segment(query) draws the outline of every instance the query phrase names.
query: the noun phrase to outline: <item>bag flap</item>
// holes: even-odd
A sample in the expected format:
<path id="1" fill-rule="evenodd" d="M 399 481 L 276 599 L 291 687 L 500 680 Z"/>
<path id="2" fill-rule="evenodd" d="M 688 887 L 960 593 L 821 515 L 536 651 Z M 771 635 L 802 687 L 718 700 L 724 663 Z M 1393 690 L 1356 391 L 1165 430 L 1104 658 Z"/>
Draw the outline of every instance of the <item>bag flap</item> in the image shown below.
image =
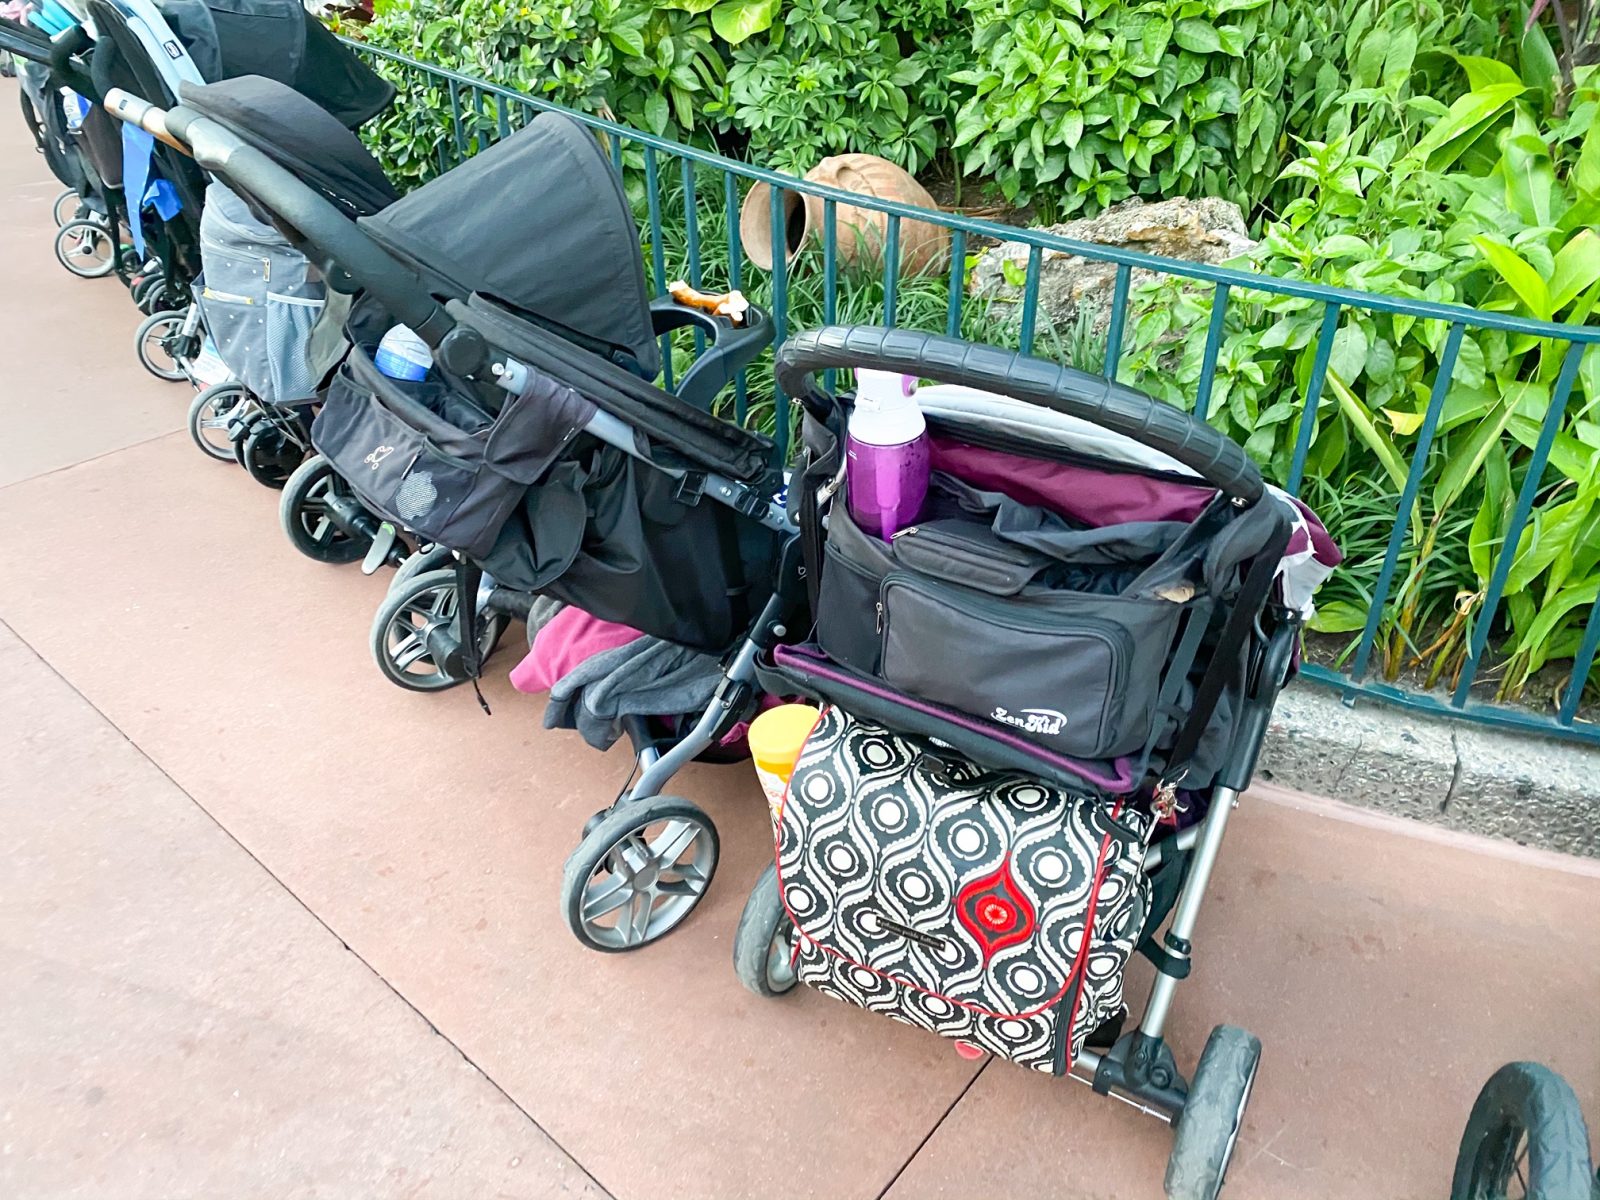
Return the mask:
<path id="1" fill-rule="evenodd" d="M 1025 1019 L 1058 1004 L 1084 975 L 1121 968 L 1092 962 L 1108 939 L 1123 937 L 1141 912 L 1144 815 L 1022 775 L 988 771 L 924 739 L 897 734 L 829 706 L 802 751 L 780 813 L 778 864 L 782 901 L 803 939 L 861 969 L 990 1016 Z"/>

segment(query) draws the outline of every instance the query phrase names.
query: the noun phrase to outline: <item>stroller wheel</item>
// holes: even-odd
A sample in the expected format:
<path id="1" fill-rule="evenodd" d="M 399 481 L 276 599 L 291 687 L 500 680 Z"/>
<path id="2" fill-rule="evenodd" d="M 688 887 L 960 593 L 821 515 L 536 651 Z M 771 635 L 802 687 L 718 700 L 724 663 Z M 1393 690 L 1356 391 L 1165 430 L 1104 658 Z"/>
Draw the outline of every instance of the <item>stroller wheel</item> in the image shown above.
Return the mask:
<path id="1" fill-rule="evenodd" d="M 67 222 L 60 228 L 55 240 L 55 253 L 58 260 L 69 272 L 82 278 L 96 278 L 110 275 L 116 264 L 116 245 L 113 235 L 103 224 L 91 219 L 78 219 Z"/>
<path id="2" fill-rule="evenodd" d="M 137 308 L 148 314 L 156 313 L 164 308 L 168 299 L 168 290 L 166 281 L 158 276 L 142 278 L 135 286 L 132 293 Z"/>
<path id="3" fill-rule="evenodd" d="M 582 840 L 566 861 L 561 896 L 563 915 L 575 937 L 593 950 L 616 952 L 637 949 L 671 932 L 692 912 L 709 886 L 718 860 L 719 842 L 714 824 L 695 804 L 677 797 L 655 796 L 617 804 Z"/>
<path id="4" fill-rule="evenodd" d="M 332 518 L 331 501 L 345 491 L 344 483 L 327 460 L 319 455 L 308 459 L 298 467 L 286 482 L 280 504 L 280 520 L 289 541 L 299 552 L 312 559 L 329 564 L 345 564 L 360 560 L 366 553 L 371 539 L 361 536 L 352 536 L 339 527 Z"/>
<path id="5" fill-rule="evenodd" d="M 771 998 L 784 994 L 795 986 L 797 978 L 794 966 L 796 930 L 782 904 L 776 863 L 769 863 L 758 880 L 746 902 L 734 937 L 733 960 L 736 976 L 747 989 L 759 996 Z"/>
<path id="6" fill-rule="evenodd" d="M 174 351 L 174 345 L 180 337 L 187 315 L 181 311 L 171 310 L 154 313 L 142 322 L 135 334 L 135 347 L 138 360 L 145 369 L 158 378 L 169 381 L 182 381 L 188 378 L 184 366 Z"/>
<path id="7" fill-rule="evenodd" d="M 200 392 L 191 404 L 188 416 L 188 428 L 192 439 L 199 449 L 210 457 L 222 461 L 237 461 L 236 447 L 230 431 L 233 423 L 243 416 L 250 403 L 249 393 L 242 383 L 235 381 L 226 381 Z"/>
<path id="8" fill-rule="evenodd" d="M 293 437 L 280 420 L 265 418 L 256 422 L 242 441 L 238 453 L 239 460 L 253 480 L 269 488 L 282 489 L 293 472 L 305 459 L 304 443 Z"/>
<path id="9" fill-rule="evenodd" d="M 57 196 L 53 204 L 53 214 L 55 225 L 59 228 L 65 225 L 68 221 L 75 219 L 80 209 L 81 199 L 75 189 L 68 188 Z"/>
<path id="10" fill-rule="evenodd" d="M 1214 1200 L 1220 1194 L 1258 1068 L 1261 1046 L 1259 1039 L 1242 1029 L 1226 1025 L 1213 1028 L 1200 1058 L 1176 1127 L 1174 1144 L 1165 1175 L 1165 1194 L 1169 1200 Z"/>
<path id="11" fill-rule="evenodd" d="M 1563 1077 L 1537 1063 L 1520 1062 L 1504 1065 L 1489 1079 L 1475 1102 L 1459 1148 L 1451 1193 L 1452 1200 L 1489 1200 L 1521 1195 L 1528 1200 L 1555 1200 L 1562 1197 L 1587 1197 L 1592 1182 L 1588 1134 L 1577 1098 Z"/>
<path id="12" fill-rule="evenodd" d="M 420 574 L 451 566 L 454 560 L 452 552 L 446 547 L 435 545 L 414 552 L 400 564 L 390 582 L 389 589 L 393 591 L 404 586 L 407 581 Z"/>
<path id="13" fill-rule="evenodd" d="M 455 618 L 460 598 L 454 569 L 428 571 L 412 577 L 404 586 L 392 588 L 378 609 L 371 631 L 370 645 L 376 663 L 384 676 L 396 685 L 411 690 L 429 692 L 447 689 L 467 680 Z M 480 660 L 487 660 L 506 628 L 507 618 L 500 613 L 485 613 L 478 622 Z"/>

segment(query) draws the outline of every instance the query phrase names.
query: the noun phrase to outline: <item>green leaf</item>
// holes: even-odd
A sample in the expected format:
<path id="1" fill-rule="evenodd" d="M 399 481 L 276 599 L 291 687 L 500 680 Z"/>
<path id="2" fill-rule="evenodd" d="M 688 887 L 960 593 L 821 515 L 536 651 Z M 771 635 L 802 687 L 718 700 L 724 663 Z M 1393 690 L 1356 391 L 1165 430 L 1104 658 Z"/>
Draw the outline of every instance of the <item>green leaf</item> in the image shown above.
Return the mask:
<path id="1" fill-rule="evenodd" d="M 1591 228 L 1584 228 L 1555 254 L 1553 271 L 1548 284 L 1551 314 L 1559 313 L 1600 278 L 1600 236 Z M 1598 356 L 1600 352 L 1591 349 L 1588 356 Z"/>
<path id="2" fill-rule="evenodd" d="M 1572 181 L 1579 191 L 1593 197 L 1600 197 L 1600 105 L 1597 105 L 1591 124 L 1584 138 L 1578 160 L 1573 170 Z"/>
<path id="3" fill-rule="evenodd" d="M 1216 28 L 1210 22 L 1194 17 L 1190 17 L 1177 21 L 1174 29 L 1173 40 L 1182 48 L 1198 54 L 1211 54 L 1221 50 L 1221 39 Z"/>
<path id="4" fill-rule="evenodd" d="M 1335 375 L 1346 384 L 1353 384 L 1361 375 L 1367 358 L 1368 342 L 1366 333 L 1358 323 L 1350 322 L 1335 331 L 1328 366 L 1330 374 Z"/>
<path id="5" fill-rule="evenodd" d="M 1335 234 L 1324 239 L 1317 247 L 1317 256 L 1332 259 L 1347 258 L 1367 259 L 1373 257 L 1373 248 L 1366 239 L 1351 234 Z"/>
<path id="6" fill-rule="evenodd" d="M 442 18 L 431 21 L 424 27 L 421 38 L 421 44 L 424 52 L 431 52 L 434 46 L 442 35 L 453 28 L 456 23 L 446 18 Z"/>
<path id="7" fill-rule="evenodd" d="M 1367 612 L 1349 601 L 1336 600 L 1318 606 L 1313 616 L 1307 623 L 1308 627 L 1316 632 L 1333 634 L 1354 632 L 1365 628 Z"/>
<path id="8" fill-rule="evenodd" d="M 711 23 L 718 36 L 731 45 L 737 45 L 749 38 L 770 28 L 780 8 L 780 0 L 720 0 L 711 11 Z"/>
<path id="9" fill-rule="evenodd" d="M 1552 314 L 1552 295 L 1546 282 L 1525 259 L 1510 247 L 1480 235 L 1475 235 L 1470 239 L 1473 244 L 1529 310 L 1541 320 L 1549 320 Z"/>
<path id="10" fill-rule="evenodd" d="M 1511 84 L 1521 88 L 1524 82 L 1511 67 L 1495 59 L 1483 57 L 1456 55 L 1457 62 L 1462 66 L 1468 77 L 1469 87 L 1475 91 Z"/>
<path id="11" fill-rule="evenodd" d="M 1508 393 L 1459 445 L 1451 443 L 1447 459 L 1434 487 L 1433 506 L 1436 513 L 1450 508 L 1482 467 L 1492 448 L 1497 445 L 1515 409 L 1515 399 Z"/>
<path id="12" fill-rule="evenodd" d="M 1474 91 L 1457 99 L 1446 113 L 1428 132 L 1412 151 L 1410 155 L 1435 171 L 1442 171 L 1459 159 L 1516 98 L 1527 90 L 1519 83 L 1504 83 Z"/>
<path id="13" fill-rule="evenodd" d="M 1577 583 L 1569 583 L 1551 600 L 1540 606 L 1539 613 L 1519 641 L 1519 647 L 1535 647 L 1549 641 L 1557 626 L 1576 609 L 1586 609 L 1594 604 L 1596 597 L 1600 595 L 1600 576 Z"/>
<path id="14" fill-rule="evenodd" d="M 668 103 L 666 98 L 661 92 L 652 92 L 645 98 L 644 109 L 646 122 L 651 131 L 659 137 L 665 134 L 670 118 Z"/>
<path id="15" fill-rule="evenodd" d="M 1396 432 L 1402 436 L 1409 436 L 1417 431 L 1425 419 L 1425 413 L 1414 413 L 1384 408 L 1380 410 L 1388 419 Z"/>

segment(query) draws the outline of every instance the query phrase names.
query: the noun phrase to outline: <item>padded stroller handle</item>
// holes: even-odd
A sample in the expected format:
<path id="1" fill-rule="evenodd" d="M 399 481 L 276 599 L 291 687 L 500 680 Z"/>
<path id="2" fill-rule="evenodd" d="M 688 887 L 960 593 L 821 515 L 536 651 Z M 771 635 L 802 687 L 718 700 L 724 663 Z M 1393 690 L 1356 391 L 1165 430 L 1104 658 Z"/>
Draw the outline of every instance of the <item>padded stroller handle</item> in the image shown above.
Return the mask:
<path id="1" fill-rule="evenodd" d="M 813 373 L 830 369 L 865 368 L 910 374 L 948 384 L 972 387 L 1034 404 L 1099 425 L 1166 454 L 1196 472 L 1230 496 L 1253 504 L 1265 494 L 1261 473 L 1239 445 L 1200 420 L 1139 391 L 1095 375 L 1000 348 L 917 331 L 871 326 L 831 326 L 794 335 L 776 351 L 776 382 L 787 395 L 802 396 L 814 391 Z"/>

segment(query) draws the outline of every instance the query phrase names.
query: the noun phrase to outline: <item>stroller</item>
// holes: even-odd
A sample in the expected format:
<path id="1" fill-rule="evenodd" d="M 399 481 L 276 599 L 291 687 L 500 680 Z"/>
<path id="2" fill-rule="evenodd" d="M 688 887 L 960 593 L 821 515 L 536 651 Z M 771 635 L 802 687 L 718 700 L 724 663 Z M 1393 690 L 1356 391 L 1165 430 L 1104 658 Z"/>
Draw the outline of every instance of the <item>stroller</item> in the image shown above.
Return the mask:
<path id="1" fill-rule="evenodd" d="M 1259 1063 L 1260 1042 L 1242 1030 L 1219 1025 L 1187 1079 L 1163 1035 L 1177 983 L 1189 973 L 1198 912 L 1237 796 L 1248 784 L 1275 700 L 1293 672 L 1311 590 L 1339 559 L 1316 518 L 1265 483 L 1239 447 L 1205 424 L 1114 382 L 1002 350 L 909 331 L 856 327 L 797 334 L 777 352 L 778 384 L 805 409 L 804 452 L 779 507 L 771 443 L 652 387 L 615 360 L 626 347 L 581 345 L 564 309 L 537 312 L 495 293 L 509 278 L 454 276 L 469 294 L 454 294 L 425 220 L 424 192 L 460 216 L 463 181 L 448 174 L 410 198 L 419 225 L 384 229 L 390 213 L 352 225 L 278 164 L 208 118 L 211 89 L 193 89 L 174 112 L 123 111 L 192 146 L 198 160 L 263 207 L 355 301 L 349 355 L 313 427 L 314 440 L 370 507 L 457 551 L 461 595 L 470 595 L 480 571 L 613 622 L 721 657 L 724 676 L 711 703 L 670 741 L 638 745 L 641 774 L 619 802 L 592 817 L 564 870 L 560 904 L 573 934 L 596 950 L 629 951 L 665 935 L 693 911 L 716 870 L 717 831 L 697 805 L 662 793 L 677 771 L 753 714 L 763 694 L 814 698 L 824 713 L 801 753 L 778 822 L 775 861 L 747 903 L 736 940 L 736 971 L 755 992 L 775 996 L 796 982 L 1048 1074 L 1069 1074 L 1175 1126 L 1168 1196 L 1214 1198 L 1221 1186 Z M 934 497 L 920 524 L 888 543 L 864 535 L 849 518 L 842 446 L 851 403 L 817 381 L 857 367 L 929 379 Z M 432 348 L 438 379 L 401 388 L 372 371 L 362 346 L 393 319 L 412 327 Z M 1158 971 L 1136 1026 L 1127 1030 L 1122 972 L 1136 950 Z M 472 606 L 463 604 L 455 636 L 472 648 Z M 475 195 L 506 195 L 478 179 Z"/>

